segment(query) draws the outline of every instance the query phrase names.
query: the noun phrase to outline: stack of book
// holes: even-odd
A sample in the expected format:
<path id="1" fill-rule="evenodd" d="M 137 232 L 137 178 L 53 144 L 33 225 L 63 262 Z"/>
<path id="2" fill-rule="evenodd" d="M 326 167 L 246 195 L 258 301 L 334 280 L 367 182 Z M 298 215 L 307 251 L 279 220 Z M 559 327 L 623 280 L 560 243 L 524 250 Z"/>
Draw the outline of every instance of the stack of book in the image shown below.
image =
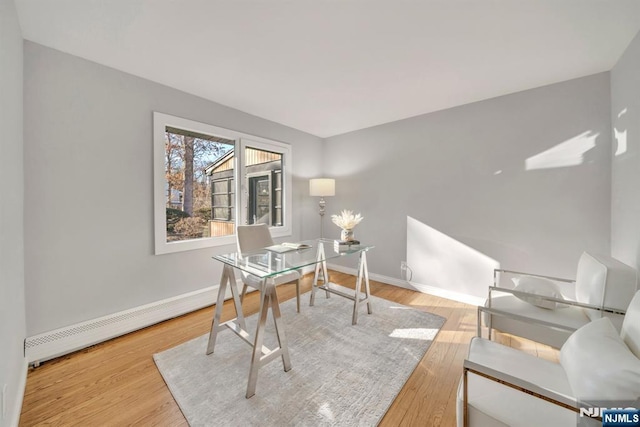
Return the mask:
<path id="1" fill-rule="evenodd" d="M 278 253 L 283 253 L 311 248 L 311 246 L 307 244 L 299 243 L 290 243 L 286 242 L 281 244 L 271 246 L 264 248 L 270 251 Z"/>
<path id="2" fill-rule="evenodd" d="M 334 240 L 334 250 L 337 252 L 344 251 L 352 249 L 359 247 L 360 243 L 360 242 L 356 240 L 346 241 L 338 240 Z"/>

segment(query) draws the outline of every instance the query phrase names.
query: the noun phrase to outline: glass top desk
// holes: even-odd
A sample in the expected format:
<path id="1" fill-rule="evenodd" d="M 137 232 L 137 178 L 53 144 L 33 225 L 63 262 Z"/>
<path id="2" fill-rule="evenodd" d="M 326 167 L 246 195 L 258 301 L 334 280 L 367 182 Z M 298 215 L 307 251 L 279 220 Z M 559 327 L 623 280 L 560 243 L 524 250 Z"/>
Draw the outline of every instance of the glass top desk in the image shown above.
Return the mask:
<path id="1" fill-rule="evenodd" d="M 315 265 L 315 270 L 311 293 L 310 306 L 314 305 L 316 290 L 321 289 L 325 291 L 327 297 L 332 293 L 354 301 L 352 320 L 352 324 L 356 324 L 360 304 L 366 302 L 368 314 L 372 313 L 370 298 L 370 290 L 366 254 L 374 246 L 360 245 L 337 250 L 332 239 L 318 239 L 302 242 L 307 248 L 280 253 L 265 248 L 245 253 L 232 253 L 213 256 L 214 259 L 224 264 L 206 353 L 210 354 L 214 352 L 217 333 L 227 327 L 251 346 L 253 350 L 246 396 L 250 399 L 255 393 L 258 372 L 260 367 L 281 356 L 285 372 L 291 370 L 291 365 L 284 325 L 281 318 L 279 303 L 273 280 L 274 276 Z M 238 269 L 262 279 L 259 287 L 260 299 L 259 320 L 254 337 L 248 333 L 237 288 L 234 269 Z M 348 255 L 359 255 L 359 261 L 355 292 L 351 294 L 331 287 L 327 267 L 327 260 Z M 263 346 L 264 332 L 269 307 L 272 311 L 279 347 L 271 350 Z M 230 287 L 236 313 L 236 317 L 224 323 L 220 322 L 227 285 Z M 364 282 L 364 297 L 362 297 L 362 286 Z"/>

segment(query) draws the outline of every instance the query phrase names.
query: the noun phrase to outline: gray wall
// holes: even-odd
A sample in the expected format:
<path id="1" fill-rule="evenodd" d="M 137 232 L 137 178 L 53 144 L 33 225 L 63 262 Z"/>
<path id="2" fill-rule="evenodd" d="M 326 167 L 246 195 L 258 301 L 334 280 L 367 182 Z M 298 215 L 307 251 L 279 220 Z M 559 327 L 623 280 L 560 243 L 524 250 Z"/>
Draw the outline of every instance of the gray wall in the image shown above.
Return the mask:
<path id="1" fill-rule="evenodd" d="M 640 269 L 640 33 L 637 34 L 611 73 L 611 111 L 614 136 L 612 171 L 612 255 L 626 263 Z"/>
<path id="2" fill-rule="evenodd" d="M 315 203 L 308 195 L 307 178 L 319 175 L 322 144 L 319 138 L 220 105 L 197 97 L 29 42 L 25 42 L 25 140 L 25 241 L 27 328 L 28 336 L 218 284 L 221 266 L 210 258 L 213 254 L 234 250 L 233 246 L 155 256 L 153 240 L 152 125 L 152 110 L 289 143 L 293 146 L 294 170 L 294 206 L 293 239 L 316 236 L 315 224 L 305 224 L 301 218 L 314 213 Z"/>
<path id="3" fill-rule="evenodd" d="M 369 267 L 372 272 L 395 278 L 400 277 L 400 261 L 407 259 L 407 221 L 409 217 L 498 262 L 503 267 L 573 277 L 579 256 L 583 250 L 610 253 L 611 140 L 609 73 L 603 73 L 383 125 L 327 139 L 325 143 L 325 174 L 336 178 L 336 196 L 332 201 L 332 211 L 346 208 L 361 212 L 366 219 L 356 228 L 356 237 L 378 246 L 370 255 Z M 483 280 L 472 289 L 448 289 L 485 296 L 487 283 Z M 429 282 L 428 272 L 421 284 L 439 286 Z M 330 230 L 337 237 L 338 228 L 331 225 Z"/>
<path id="4" fill-rule="evenodd" d="M 7 385 L 7 415 L 3 421 L 0 413 L 0 426 L 9 425 L 19 417 L 19 405 L 22 400 L 23 383 L 26 367 L 23 354 L 23 341 L 25 337 L 25 299 L 23 217 L 24 186 L 23 181 L 23 41 L 13 0 L 0 0 L 0 127 L 2 134 L 0 141 L 0 229 L 0 392 L 5 384 Z"/>

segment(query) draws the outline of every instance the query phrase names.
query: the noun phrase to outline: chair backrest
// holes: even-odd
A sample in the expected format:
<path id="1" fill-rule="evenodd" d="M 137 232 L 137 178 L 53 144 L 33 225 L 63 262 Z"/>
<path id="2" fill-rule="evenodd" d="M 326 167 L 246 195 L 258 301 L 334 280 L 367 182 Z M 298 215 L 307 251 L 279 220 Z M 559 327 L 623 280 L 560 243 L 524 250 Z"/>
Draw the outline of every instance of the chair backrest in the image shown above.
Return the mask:
<path id="1" fill-rule="evenodd" d="M 623 323 L 621 331 L 621 336 L 625 343 L 634 354 L 640 359 L 640 291 L 636 293 L 628 307 Z"/>
<path id="2" fill-rule="evenodd" d="M 611 257 L 584 252 L 579 261 L 575 288 L 577 301 L 597 306 L 626 310 L 637 289 L 637 283 L 636 270 L 629 266 Z M 602 312 L 591 310 L 585 310 L 591 320 L 602 317 Z"/>
<path id="3" fill-rule="evenodd" d="M 247 225 L 237 226 L 237 244 L 238 252 L 243 253 L 270 246 L 274 244 L 267 224 L 256 224 L 254 225 Z"/>

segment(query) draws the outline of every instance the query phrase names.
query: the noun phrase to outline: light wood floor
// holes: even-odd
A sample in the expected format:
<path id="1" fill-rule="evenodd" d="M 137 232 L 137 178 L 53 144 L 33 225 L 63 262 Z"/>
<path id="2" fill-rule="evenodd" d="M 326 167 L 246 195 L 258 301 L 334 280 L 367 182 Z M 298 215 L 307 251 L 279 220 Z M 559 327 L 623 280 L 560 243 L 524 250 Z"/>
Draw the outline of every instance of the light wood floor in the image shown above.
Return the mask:
<path id="1" fill-rule="evenodd" d="M 213 306 L 141 330 L 45 363 L 29 371 L 20 422 L 20 426 L 48 425 L 107 426 L 139 425 L 168 426 L 187 426 L 186 421 L 155 366 L 152 355 L 204 334 L 210 330 Z M 371 281 L 371 290 L 373 295 L 402 304 L 420 308 L 447 318 L 437 337 L 381 421 L 380 426 L 455 426 L 456 391 L 468 345 L 476 330 L 476 310 L 473 306 Z M 552 360 L 557 359 L 557 350 L 514 337 L 500 335 L 497 339 L 506 344 Z M 259 301 L 255 292 L 248 295 L 244 304 L 245 316 L 257 312 Z M 331 271 L 331 281 L 354 288 L 355 277 Z M 277 288 L 281 301 L 295 297 L 294 285 L 282 285 Z M 303 292 L 310 289 L 311 277 L 307 276 L 302 281 Z M 234 311 L 226 301 L 223 321 Z M 304 297 L 303 309 L 308 302 Z"/>

